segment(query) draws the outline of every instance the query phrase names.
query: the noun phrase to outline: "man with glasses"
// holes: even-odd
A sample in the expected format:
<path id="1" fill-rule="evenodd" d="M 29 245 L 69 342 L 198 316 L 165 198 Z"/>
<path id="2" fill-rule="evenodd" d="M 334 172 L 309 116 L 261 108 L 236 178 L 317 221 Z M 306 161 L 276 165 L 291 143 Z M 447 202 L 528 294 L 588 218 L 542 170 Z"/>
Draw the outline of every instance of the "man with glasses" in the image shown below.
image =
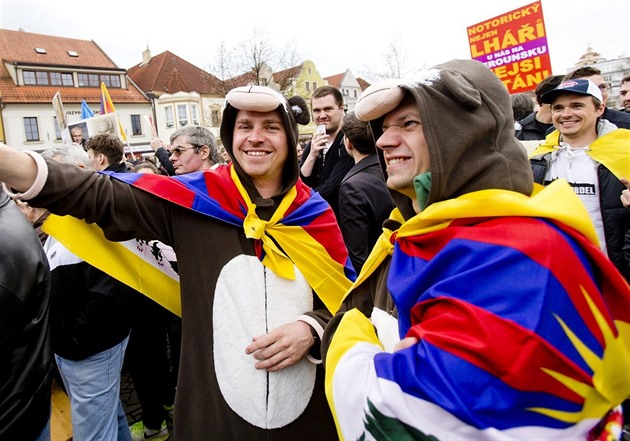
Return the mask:
<path id="1" fill-rule="evenodd" d="M 600 90 L 602 95 L 603 101 L 605 108 L 601 118 L 607 120 L 619 128 L 630 129 L 630 114 L 617 110 L 605 106 L 609 96 L 610 85 L 605 81 L 601 71 L 597 68 L 590 66 L 586 66 L 577 69 L 566 75 L 563 80 L 564 81 L 571 79 L 584 79 L 592 81 Z"/>
<path id="2" fill-rule="evenodd" d="M 181 175 L 205 170 L 215 168 L 219 164 L 218 151 L 215 138 L 211 132 L 206 128 L 201 126 L 191 125 L 179 129 L 172 134 L 170 138 L 170 153 L 169 160 L 172 164 L 176 175 Z"/>
<path id="3" fill-rule="evenodd" d="M 182 328 L 181 364 L 175 404 L 174 427 L 179 440 L 332 440 L 338 437 L 325 399 L 318 341 L 328 320 L 337 309 L 354 276 L 337 222 L 329 205 L 299 179 L 297 155 L 298 125 L 310 122 L 305 100 L 297 96 L 289 100 L 268 87 L 249 86 L 234 89 L 227 94 L 220 139 L 233 160 L 231 165 L 175 177 L 146 174 L 99 174 L 61 166 L 33 152 L 23 152 L 0 143 L 0 180 L 19 193 L 13 195 L 60 214 L 68 214 L 98 224 L 110 240 L 153 239 L 172 246 L 177 256 L 181 294 Z M 193 138 L 194 143 L 177 142 L 172 148 L 201 147 Z"/>

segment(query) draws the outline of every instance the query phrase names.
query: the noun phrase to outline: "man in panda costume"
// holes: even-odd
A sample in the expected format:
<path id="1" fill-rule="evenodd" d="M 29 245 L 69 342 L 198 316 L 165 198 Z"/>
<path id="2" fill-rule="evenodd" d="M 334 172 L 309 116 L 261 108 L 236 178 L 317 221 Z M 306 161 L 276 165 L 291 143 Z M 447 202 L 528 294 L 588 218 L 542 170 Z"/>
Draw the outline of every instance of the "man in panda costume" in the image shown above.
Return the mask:
<path id="1" fill-rule="evenodd" d="M 297 124 L 308 124 L 308 110 L 303 99 L 296 97 L 289 100 L 268 87 L 246 86 L 228 92 L 221 128 L 221 139 L 233 162 L 227 167 L 175 177 L 146 174 L 95 173 L 44 159 L 34 152 L 22 152 L 0 143 L 0 179 L 9 193 L 61 215 L 68 214 L 99 225 L 109 240 L 155 239 L 173 247 L 177 257 L 180 280 L 183 326 L 181 363 L 175 406 L 174 435 L 179 440 L 295 440 L 329 440 L 338 437 L 324 396 L 323 371 L 319 359 L 319 338 L 354 276 L 334 214 L 327 203 L 299 180 L 296 148 L 298 140 Z"/>

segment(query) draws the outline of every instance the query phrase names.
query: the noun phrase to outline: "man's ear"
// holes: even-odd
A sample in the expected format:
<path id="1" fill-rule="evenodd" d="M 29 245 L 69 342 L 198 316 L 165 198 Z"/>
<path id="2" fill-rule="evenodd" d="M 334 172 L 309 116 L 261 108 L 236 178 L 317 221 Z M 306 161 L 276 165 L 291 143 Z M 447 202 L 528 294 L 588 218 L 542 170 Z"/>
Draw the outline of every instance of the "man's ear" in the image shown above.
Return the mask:
<path id="1" fill-rule="evenodd" d="M 601 103 L 598 109 L 597 110 L 598 117 L 601 117 L 603 114 L 606 108 L 604 103 Z"/>
<path id="2" fill-rule="evenodd" d="M 206 145 L 205 145 L 200 148 L 201 159 L 204 160 L 208 159 L 210 156 L 210 147 Z"/>

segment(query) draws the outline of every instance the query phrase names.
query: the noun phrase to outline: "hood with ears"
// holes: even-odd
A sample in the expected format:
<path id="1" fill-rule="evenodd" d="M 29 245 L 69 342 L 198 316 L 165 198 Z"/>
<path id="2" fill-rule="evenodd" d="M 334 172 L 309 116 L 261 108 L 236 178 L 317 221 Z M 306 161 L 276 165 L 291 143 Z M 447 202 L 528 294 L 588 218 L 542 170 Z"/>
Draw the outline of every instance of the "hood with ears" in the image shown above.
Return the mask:
<path id="1" fill-rule="evenodd" d="M 355 113 L 358 118 L 370 122 L 376 141 L 382 134 L 382 125 L 385 114 L 395 109 L 407 94 L 415 100 L 420 110 L 422 125 L 429 151 L 431 182 L 427 205 L 483 189 L 505 189 L 528 195 L 533 191 L 532 171 L 524 148 L 515 137 L 513 115 L 510 96 L 506 88 L 494 73 L 480 62 L 473 60 L 453 60 L 434 67 L 411 78 L 403 80 L 386 80 L 368 87 L 363 93 L 356 104 Z M 406 219 L 414 214 L 410 198 L 392 190 L 392 197 Z M 385 177 L 388 177 L 380 148 L 378 152 Z"/>
<path id="2" fill-rule="evenodd" d="M 297 181 L 299 173 L 297 154 L 298 134 L 298 124 L 305 125 L 309 123 L 310 119 L 309 111 L 305 100 L 298 95 L 288 99 L 273 89 L 263 86 L 246 86 L 233 89 L 227 94 L 220 131 L 220 136 L 223 144 L 231 159 L 236 172 L 250 196 L 255 203 L 260 203 L 260 196 L 250 178 L 244 171 L 236 159 L 233 152 L 233 133 L 237 114 L 239 110 L 245 110 L 263 112 L 276 111 L 281 115 L 287 135 L 288 156 L 284 166 L 282 189 L 278 196 L 284 195 Z"/>

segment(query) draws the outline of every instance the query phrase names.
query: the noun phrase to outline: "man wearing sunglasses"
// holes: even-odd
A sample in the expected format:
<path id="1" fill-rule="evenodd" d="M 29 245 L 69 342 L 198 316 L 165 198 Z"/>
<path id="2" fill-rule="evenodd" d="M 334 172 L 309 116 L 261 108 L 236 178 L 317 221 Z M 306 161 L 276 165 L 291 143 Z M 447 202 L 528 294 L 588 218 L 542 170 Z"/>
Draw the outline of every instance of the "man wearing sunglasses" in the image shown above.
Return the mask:
<path id="1" fill-rule="evenodd" d="M 180 370 L 175 407 L 174 431 L 181 440 L 234 439 L 265 440 L 330 440 L 338 437 L 324 394 L 318 341 L 354 275 L 334 213 L 322 197 L 300 181 L 297 156 L 298 124 L 308 124 L 308 108 L 301 96 L 288 100 L 270 87 L 249 86 L 234 89 L 227 94 L 220 136 L 233 162 L 229 166 L 174 177 L 146 174 L 98 174 L 63 167 L 32 152 L 22 152 L 0 143 L 0 179 L 14 197 L 30 200 L 34 206 L 46 206 L 56 214 L 69 214 L 98 224 L 110 240 L 153 239 L 172 246 L 177 256 L 181 294 L 182 338 Z"/>
<path id="2" fill-rule="evenodd" d="M 179 129 L 170 136 L 170 153 L 169 160 L 172 164 L 176 175 L 181 175 L 189 173 L 201 171 L 215 167 L 219 162 L 217 146 L 213 135 L 207 128 L 200 126 L 193 125 L 183 127 Z"/>

